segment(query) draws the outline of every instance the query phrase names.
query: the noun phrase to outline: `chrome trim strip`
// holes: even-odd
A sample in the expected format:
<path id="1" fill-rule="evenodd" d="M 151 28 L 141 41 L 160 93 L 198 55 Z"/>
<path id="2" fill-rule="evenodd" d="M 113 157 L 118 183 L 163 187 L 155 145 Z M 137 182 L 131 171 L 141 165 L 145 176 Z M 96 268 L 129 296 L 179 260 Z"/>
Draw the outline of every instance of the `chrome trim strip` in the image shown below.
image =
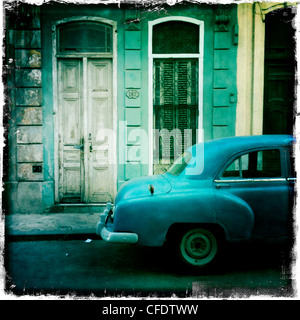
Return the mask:
<path id="1" fill-rule="evenodd" d="M 214 180 L 215 183 L 231 183 L 238 182 L 236 183 L 249 182 L 284 182 L 288 179 L 282 178 L 257 178 L 253 179 L 234 179 L 218 180 Z"/>

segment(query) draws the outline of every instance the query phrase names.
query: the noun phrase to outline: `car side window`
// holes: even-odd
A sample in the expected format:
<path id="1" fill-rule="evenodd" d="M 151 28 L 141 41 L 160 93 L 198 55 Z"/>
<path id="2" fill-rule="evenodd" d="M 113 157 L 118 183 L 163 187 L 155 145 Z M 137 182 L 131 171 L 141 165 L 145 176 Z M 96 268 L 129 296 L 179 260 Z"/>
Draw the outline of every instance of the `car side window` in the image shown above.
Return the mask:
<path id="1" fill-rule="evenodd" d="M 270 178 L 281 177 L 281 167 L 280 150 L 275 149 L 273 150 L 263 150 L 251 152 L 243 155 L 234 160 L 224 171 L 221 178 L 236 178 L 240 179 L 257 178 Z"/>

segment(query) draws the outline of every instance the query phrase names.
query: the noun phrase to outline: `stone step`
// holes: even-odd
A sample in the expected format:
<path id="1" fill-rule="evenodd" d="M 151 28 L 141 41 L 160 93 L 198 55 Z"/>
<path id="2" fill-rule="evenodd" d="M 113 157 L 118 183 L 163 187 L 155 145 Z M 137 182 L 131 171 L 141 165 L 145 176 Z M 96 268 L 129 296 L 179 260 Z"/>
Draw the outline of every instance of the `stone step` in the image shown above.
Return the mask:
<path id="1" fill-rule="evenodd" d="M 107 203 L 98 203 L 94 204 L 58 204 L 44 210 L 45 213 L 100 213 L 104 211 L 106 204 Z"/>

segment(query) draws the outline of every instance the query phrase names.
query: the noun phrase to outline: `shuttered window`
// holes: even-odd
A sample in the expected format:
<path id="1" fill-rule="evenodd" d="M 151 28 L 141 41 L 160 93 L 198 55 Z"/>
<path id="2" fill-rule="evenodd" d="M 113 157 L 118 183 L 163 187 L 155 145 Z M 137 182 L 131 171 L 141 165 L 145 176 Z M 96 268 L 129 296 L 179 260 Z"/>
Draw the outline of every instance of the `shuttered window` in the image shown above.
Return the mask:
<path id="1" fill-rule="evenodd" d="M 154 59 L 153 84 L 154 123 L 156 131 L 154 147 L 154 173 L 160 173 L 166 170 L 184 151 L 188 147 L 196 143 L 196 133 L 198 114 L 198 59 Z"/>

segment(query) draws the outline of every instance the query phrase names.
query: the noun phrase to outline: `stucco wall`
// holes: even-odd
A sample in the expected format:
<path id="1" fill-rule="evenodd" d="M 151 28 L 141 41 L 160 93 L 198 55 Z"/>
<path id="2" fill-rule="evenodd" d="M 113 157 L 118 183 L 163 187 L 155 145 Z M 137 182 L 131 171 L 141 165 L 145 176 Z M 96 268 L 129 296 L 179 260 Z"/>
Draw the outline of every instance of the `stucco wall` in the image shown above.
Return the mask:
<path id="1" fill-rule="evenodd" d="M 43 164 L 43 155 L 44 151 L 43 136 L 42 79 L 41 36 L 40 11 L 38 7 L 33 7 L 24 6 L 17 14 L 12 10 L 12 14 L 7 21 L 6 36 L 6 45 L 8 73 L 8 81 L 7 85 L 8 99 L 8 107 L 10 114 L 8 125 L 9 127 L 8 143 L 9 147 L 9 157 L 8 174 L 9 180 L 6 185 L 8 211 L 24 213 L 31 212 L 39 212 L 43 206 L 43 193 L 42 193 L 44 177 Z"/>
<path id="2" fill-rule="evenodd" d="M 34 15 L 34 24 L 30 28 L 23 25 L 10 30 L 8 40 L 16 62 L 15 85 L 15 99 L 12 103 L 11 116 L 13 124 L 9 133 L 10 147 L 10 171 L 7 191 L 11 190 L 8 197 L 13 212 L 36 212 L 54 204 L 55 168 L 57 164 L 54 155 L 56 134 L 54 125 L 53 94 L 53 77 L 52 24 L 56 21 L 71 16 L 96 16 L 115 21 L 117 25 L 117 84 L 115 93 L 117 100 L 117 123 L 127 121 L 126 127 L 117 132 L 117 156 L 126 158 L 126 164 L 117 164 L 117 184 L 118 188 L 128 179 L 149 174 L 148 164 L 143 160 L 149 156 L 148 139 L 149 108 L 148 22 L 164 17 L 181 16 L 197 19 L 204 22 L 203 102 L 203 127 L 205 140 L 235 135 L 237 94 L 236 83 L 236 59 L 239 40 L 237 21 L 237 6 L 216 6 L 205 4 L 181 3 L 174 6 L 143 7 L 139 10 L 128 10 L 111 5 L 85 5 L 44 4 L 40 8 L 41 12 Z M 136 127 L 141 129 L 147 134 L 137 139 L 131 134 Z M 37 165 L 42 166 L 42 172 L 33 172 L 32 168 Z M 129 19 L 139 19 L 134 22 L 130 23 Z"/>

